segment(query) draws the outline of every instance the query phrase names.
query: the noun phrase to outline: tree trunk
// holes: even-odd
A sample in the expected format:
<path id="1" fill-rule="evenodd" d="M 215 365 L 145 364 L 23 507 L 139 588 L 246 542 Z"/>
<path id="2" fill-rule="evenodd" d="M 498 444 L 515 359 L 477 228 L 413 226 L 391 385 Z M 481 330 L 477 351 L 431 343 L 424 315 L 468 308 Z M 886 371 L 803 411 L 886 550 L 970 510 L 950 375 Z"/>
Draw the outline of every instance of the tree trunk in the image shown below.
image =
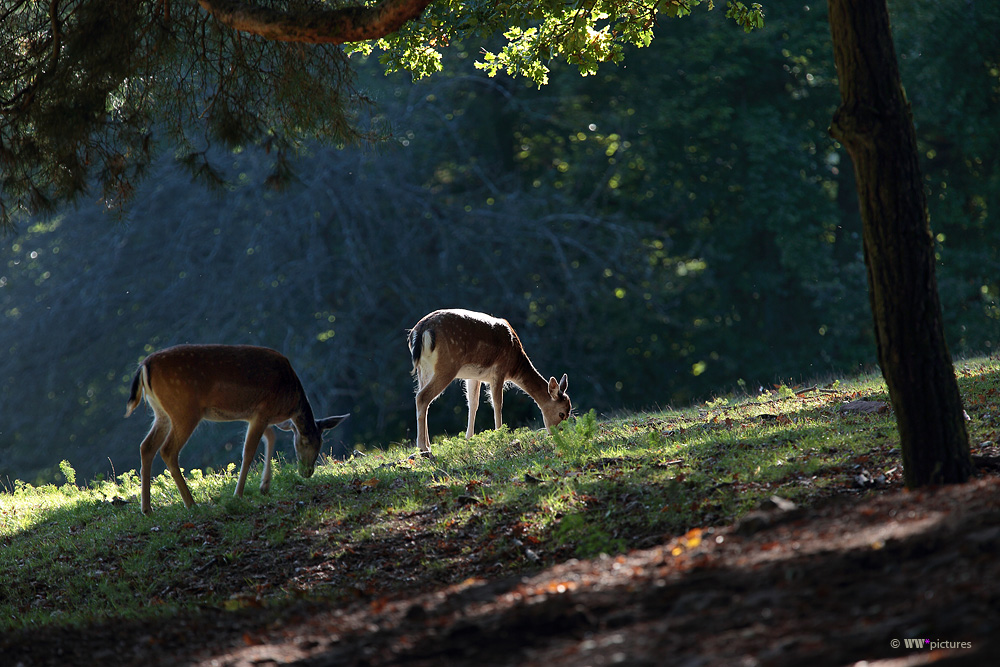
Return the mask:
<path id="1" fill-rule="evenodd" d="M 849 151 L 854 164 L 863 228 L 863 246 L 879 361 L 896 416 L 900 438 L 906 487 L 911 488 L 929 484 L 962 483 L 973 473 L 965 419 L 954 370 L 945 340 L 934 267 L 935 257 L 910 107 L 901 84 L 885 0 L 829 0 L 829 18 L 842 103 L 833 118 L 830 133 Z"/>

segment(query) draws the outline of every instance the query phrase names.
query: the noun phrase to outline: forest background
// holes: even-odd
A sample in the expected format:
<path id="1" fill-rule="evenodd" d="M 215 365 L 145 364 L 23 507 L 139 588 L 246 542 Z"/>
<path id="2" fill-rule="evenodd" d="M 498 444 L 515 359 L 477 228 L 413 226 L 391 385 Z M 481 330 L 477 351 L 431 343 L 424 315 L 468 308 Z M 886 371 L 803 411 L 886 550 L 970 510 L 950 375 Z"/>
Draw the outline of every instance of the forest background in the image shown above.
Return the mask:
<path id="1" fill-rule="evenodd" d="M 318 414 L 353 413 L 326 441 L 332 456 L 413 437 L 415 414 L 405 331 L 427 312 L 440 307 L 468 307 L 509 318 L 542 374 L 570 376 L 570 393 L 579 409 L 607 412 L 685 403 L 727 389 L 754 392 L 758 387 L 875 363 L 852 167 L 826 129 L 839 100 L 824 2 L 769 1 L 766 26 L 747 35 L 716 11 L 662 26 L 651 47 L 630 51 L 621 67 L 605 66 L 589 78 L 553 62 L 549 85 L 540 88 L 501 76 L 490 78 L 471 65 L 481 44 L 452 44 L 446 73 L 415 83 L 403 75 L 383 76 L 379 62 L 361 63 L 359 77 L 392 135 L 375 147 L 338 149 L 316 145 L 294 159 L 281 187 L 271 187 L 279 156 L 253 148 L 219 156 L 229 167 L 214 190 L 168 155 L 157 162 L 124 214 L 109 214 L 86 200 L 49 217 L 25 221 L 0 246 L 0 407 L 0 479 L 42 483 L 60 478 L 58 462 L 67 458 L 82 477 L 113 476 L 138 466 L 138 447 L 150 419 L 122 417 L 132 375 L 146 353 L 181 342 L 251 343 L 275 347 L 290 357 Z M 991 3 L 920 0 L 890 6 L 902 76 L 914 114 L 938 259 L 938 280 L 952 354 L 993 353 L 1000 344 L 1000 235 L 994 220 L 1000 203 L 1000 9 Z M 242 424 L 202 425 L 180 458 L 183 468 L 218 467 L 240 458 Z M 453 388 L 431 410 L 431 433 L 463 430 L 464 398 Z M 505 402 L 505 421 L 521 425 L 537 418 L 531 399 L 521 395 Z"/>

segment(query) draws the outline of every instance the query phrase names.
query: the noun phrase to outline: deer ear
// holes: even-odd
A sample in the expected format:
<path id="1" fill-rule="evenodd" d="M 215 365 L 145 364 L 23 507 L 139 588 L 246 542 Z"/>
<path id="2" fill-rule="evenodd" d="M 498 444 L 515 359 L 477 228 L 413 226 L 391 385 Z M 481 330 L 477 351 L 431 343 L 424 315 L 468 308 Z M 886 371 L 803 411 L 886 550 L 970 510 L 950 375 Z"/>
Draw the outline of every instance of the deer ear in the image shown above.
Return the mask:
<path id="1" fill-rule="evenodd" d="M 564 393 L 568 390 L 568 375 L 564 374 L 561 379 L 558 386 L 559 390 Z"/>
<path id="2" fill-rule="evenodd" d="M 326 417 L 316 421 L 318 427 L 321 431 L 331 429 L 335 427 L 345 419 L 350 416 L 349 413 L 343 415 Z"/>
<path id="3" fill-rule="evenodd" d="M 551 398 L 554 400 L 558 398 L 560 389 L 558 383 L 554 377 L 550 377 L 548 384 L 548 392 Z"/>

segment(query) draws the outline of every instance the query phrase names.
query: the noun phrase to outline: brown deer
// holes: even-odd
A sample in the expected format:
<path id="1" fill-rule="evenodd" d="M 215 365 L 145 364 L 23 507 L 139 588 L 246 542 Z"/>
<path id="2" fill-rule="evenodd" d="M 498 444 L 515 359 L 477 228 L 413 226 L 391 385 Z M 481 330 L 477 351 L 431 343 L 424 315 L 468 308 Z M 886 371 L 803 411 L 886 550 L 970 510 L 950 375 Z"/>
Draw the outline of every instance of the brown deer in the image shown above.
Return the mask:
<path id="1" fill-rule="evenodd" d="M 276 351 L 264 347 L 215 345 L 179 345 L 152 353 L 141 363 L 132 383 L 125 416 L 129 416 L 144 398 L 155 414 L 152 427 L 140 446 L 141 464 L 141 510 L 145 515 L 151 511 L 150 497 L 151 465 L 157 450 L 170 472 L 187 507 L 193 506 L 194 501 L 177 461 L 179 454 L 200 421 L 248 421 L 240 473 L 235 492 L 235 496 L 242 496 L 247 476 L 262 436 L 266 442 L 266 457 L 260 488 L 262 494 L 268 493 L 271 479 L 271 464 L 276 438 L 274 427 L 293 431 L 299 472 L 306 479 L 312 475 L 322 443 L 322 431 L 335 427 L 349 415 L 332 416 L 316 421 L 301 384 L 288 359 Z"/>
<path id="2" fill-rule="evenodd" d="M 559 382 L 553 377 L 546 381 L 529 360 L 516 333 L 506 320 L 467 310 L 449 309 L 432 312 L 421 319 L 409 332 L 408 342 L 416 378 L 417 445 L 421 453 L 430 455 L 427 416 L 429 406 L 454 379 L 465 379 L 469 413 L 466 437 L 472 437 L 482 382 L 489 384 L 496 429 L 502 425 L 503 388 L 508 381 L 525 391 L 535 402 L 541 411 L 545 427 L 551 431 L 559 423 L 570 416 L 572 407 L 567 391 L 568 379 L 565 373 Z"/>

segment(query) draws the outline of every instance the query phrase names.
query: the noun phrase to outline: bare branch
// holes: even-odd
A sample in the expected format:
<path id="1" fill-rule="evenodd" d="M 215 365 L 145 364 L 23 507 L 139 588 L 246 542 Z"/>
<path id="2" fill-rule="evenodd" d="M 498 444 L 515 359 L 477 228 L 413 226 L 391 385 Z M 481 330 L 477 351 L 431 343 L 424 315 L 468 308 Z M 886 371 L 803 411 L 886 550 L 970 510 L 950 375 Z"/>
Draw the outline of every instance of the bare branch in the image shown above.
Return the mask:
<path id="1" fill-rule="evenodd" d="M 377 39 L 398 31 L 405 23 L 418 17 L 433 0 L 382 0 L 376 4 L 368 7 L 357 6 L 326 10 L 314 8 L 300 11 L 282 11 L 233 0 L 199 0 L 200 6 L 223 24 L 234 30 L 262 36 L 267 40 L 324 44 L 339 44 Z"/>

